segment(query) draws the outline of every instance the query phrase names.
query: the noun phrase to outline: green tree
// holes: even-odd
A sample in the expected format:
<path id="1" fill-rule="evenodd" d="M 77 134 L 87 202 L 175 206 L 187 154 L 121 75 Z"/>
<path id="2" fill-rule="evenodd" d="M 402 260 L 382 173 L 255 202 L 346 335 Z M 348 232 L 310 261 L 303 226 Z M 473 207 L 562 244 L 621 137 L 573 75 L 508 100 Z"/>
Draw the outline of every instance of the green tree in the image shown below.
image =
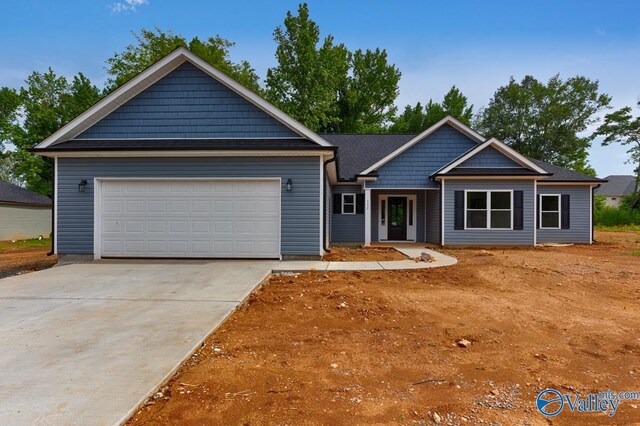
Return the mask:
<path id="1" fill-rule="evenodd" d="M 488 106 L 479 112 L 476 124 L 477 128 L 487 136 L 495 137 L 504 142 L 525 155 L 563 167 L 570 167 L 577 171 L 594 175 L 594 170 L 588 165 L 587 152 L 595 135 L 585 133 L 588 127 L 598 121 L 596 113 L 608 107 L 611 99 L 608 95 L 599 93 L 599 82 L 580 76 L 562 80 L 559 75 L 554 75 L 546 84 L 530 76 L 525 76 L 520 83 L 511 78 L 508 85 L 498 88 Z"/>
<path id="2" fill-rule="evenodd" d="M 320 31 L 318 25 L 310 19 L 308 4 L 300 4 L 297 17 L 288 10 L 284 23 L 284 27 L 280 26 L 274 30 L 274 39 L 277 44 L 276 52 L 277 66 L 267 70 L 265 95 L 268 100 L 305 125 L 315 131 L 337 124 L 337 104 L 338 88 L 344 85 L 349 66 L 350 55 L 344 44 L 334 45 L 333 36 L 327 36 L 320 46 Z"/>
<path id="3" fill-rule="evenodd" d="M 636 194 L 635 198 L 634 205 L 638 203 L 638 197 L 637 193 L 640 192 L 640 115 L 633 117 L 631 107 L 627 106 L 611 113 L 606 115 L 603 122 L 596 131 L 596 135 L 605 137 L 601 145 L 606 146 L 617 143 L 628 148 L 627 153 L 630 155 L 626 162 L 637 166 L 635 170 L 636 174 L 636 185 L 635 190 Z M 637 107 L 640 108 L 640 100 L 638 100 Z"/>
<path id="4" fill-rule="evenodd" d="M 265 82 L 267 99 L 313 130 L 328 132 L 378 132 L 383 130 L 385 125 L 395 114 L 394 102 L 397 97 L 400 73 L 394 65 L 389 63 L 386 51 L 380 49 L 350 52 L 343 44 L 335 44 L 333 36 L 329 35 L 321 42 L 319 26 L 310 18 L 308 4 L 299 4 L 297 16 L 288 11 L 283 26 L 277 27 L 273 35 L 277 44 L 276 55 L 278 65 L 268 70 Z"/>
<path id="5" fill-rule="evenodd" d="M 20 115 L 12 127 L 10 139 L 16 147 L 16 151 L 12 154 L 13 174 L 16 179 L 25 183 L 28 189 L 46 195 L 51 195 L 51 183 L 52 165 L 51 160 L 32 154 L 29 150 L 53 133 L 69 121 L 95 103 L 100 97 L 99 91 L 81 72 L 70 82 L 64 77 L 56 75 L 50 67 L 45 73 L 34 72 L 26 79 L 26 86 L 20 90 Z"/>
<path id="6" fill-rule="evenodd" d="M 431 98 L 424 108 L 418 102 L 415 107 L 407 105 L 403 113 L 394 120 L 393 124 L 389 127 L 389 131 L 399 133 L 418 133 L 430 127 L 447 116 L 451 116 L 466 124 L 470 124 L 473 114 L 473 105 L 469 105 L 467 97 L 454 85 L 445 95 L 442 103 L 434 102 Z"/>
<path id="7" fill-rule="evenodd" d="M 6 87 L 2 87 L 0 90 L 0 158 L 2 158 L 5 147 L 5 143 L 10 141 L 13 136 L 14 130 L 17 122 L 20 104 L 20 97 L 16 90 Z"/>
<path id="8" fill-rule="evenodd" d="M 139 34 L 133 33 L 136 42 L 127 46 L 123 52 L 115 54 L 107 60 L 107 71 L 111 76 L 107 85 L 107 91 L 112 90 L 129 80 L 180 46 L 185 47 L 209 63 L 230 76 L 245 86 L 257 92 L 259 91 L 259 79 L 255 71 L 246 60 L 235 64 L 230 58 L 230 50 L 235 44 L 217 35 L 203 41 L 196 37 L 188 41 L 184 36 L 176 34 L 170 31 L 165 32 L 156 27 L 152 30 L 142 28 Z"/>

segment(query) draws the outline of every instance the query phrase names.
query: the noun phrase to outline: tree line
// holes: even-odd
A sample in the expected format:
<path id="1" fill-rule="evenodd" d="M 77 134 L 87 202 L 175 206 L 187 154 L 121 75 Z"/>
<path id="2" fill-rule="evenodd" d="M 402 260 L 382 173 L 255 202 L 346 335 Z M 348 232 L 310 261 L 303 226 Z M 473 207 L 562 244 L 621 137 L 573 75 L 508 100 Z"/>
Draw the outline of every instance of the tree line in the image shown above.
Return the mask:
<path id="1" fill-rule="evenodd" d="M 276 66 L 268 69 L 263 82 L 247 60 L 233 62 L 229 53 L 234 43 L 218 35 L 202 40 L 196 37 L 191 39 L 159 28 L 145 29 L 134 35 L 134 42 L 106 60 L 106 69 L 110 79 L 101 90 L 80 72 L 70 79 L 58 75 L 51 69 L 29 75 L 20 89 L 0 87 L 0 178 L 19 183 L 36 192 L 51 196 L 51 161 L 32 154 L 30 149 L 106 95 L 179 46 L 183 46 L 265 98 L 314 131 L 332 133 L 418 133 L 448 115 L 454 116 L 483 134 L 498 138 L 525 155 L 595 176 L 588 162 L 588 149 L 596 136 L 604 136 L 604 144 L 620 142 L 629 146 L 629 161 L 640 165 L 640 117 L 633 118 L 630 106 L 606 115 L 604 122 L 595 132 L 587 130 L 598 121 L 598 113 L 610 107 L 611 97 L 600 91 L 598 81 L 580 75 L 564 79 L 557 75 L 544 82 L 527 75 L 520 82 L 512 78 L 507 84 L 497 89 L 487 105 L 475 111 L 465 95 L 454 85 L 439 102 L 430 99 L 424 104 L 407 105 L 400 113 L 396 105 L 401 72 L 389 59 L 385 49 L 351 50 L 332 35 L 321 36 L 319 26 L 311 18 L 307 4 L 300 4 L 296 13 L 288 12 L 282 25 L 274 30 Z M 7 151 L 7 142 L 15 145 L 15 151 Z"/>

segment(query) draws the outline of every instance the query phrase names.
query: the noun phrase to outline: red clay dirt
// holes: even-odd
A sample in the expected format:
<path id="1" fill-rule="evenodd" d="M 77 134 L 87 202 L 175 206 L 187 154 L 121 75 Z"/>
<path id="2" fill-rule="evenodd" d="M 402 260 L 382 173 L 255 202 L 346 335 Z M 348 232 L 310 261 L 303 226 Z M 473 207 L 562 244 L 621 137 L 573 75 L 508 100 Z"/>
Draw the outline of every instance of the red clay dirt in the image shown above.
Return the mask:
<path id="1" fill-rule="evenodd" d="M 46 256 L 50 249 L 46 248 L 32 248 L 28 249 L 24 249 L 5 251 L 0 251 L 0 278 L 48 268 L 54 266 L 57 262 L 57 256 Z"/>
<path id="2" fill-rule="evenodd" d="M 342 247 L 339 246 L 331 248 L 331 252 L 324 255 L 323 260 L 328 261 L 387 261 L 406 260 L 409 258 L 392 247 Z"/>
<path id="3" fill-rule="evenodd" d="M 513 424 L 552 425 L 640 424 L 640 401 L 623 401 L 615 415 L 570 413 L 567 409 L 549 421 L 535 410 L 537 392 L 550 386 L 563 392 L 640 391 L 640 232 L 609 232 L 596 234 L 600 242 L 591 246 L 513 249 L 444 250 L 460 259 L 456 266 L 412 271 L 379 271 L 344 273 L 311 273 L 277 276 L 249 298 L 248 302 L 217 330 L 168 383 L 162 395 L 141 408 L 129 425 L 172 424 L 432 424 L 439 418 L 442 424 Z M 470 342 L 466 349 L 456 344 L 462 338 Z"/>

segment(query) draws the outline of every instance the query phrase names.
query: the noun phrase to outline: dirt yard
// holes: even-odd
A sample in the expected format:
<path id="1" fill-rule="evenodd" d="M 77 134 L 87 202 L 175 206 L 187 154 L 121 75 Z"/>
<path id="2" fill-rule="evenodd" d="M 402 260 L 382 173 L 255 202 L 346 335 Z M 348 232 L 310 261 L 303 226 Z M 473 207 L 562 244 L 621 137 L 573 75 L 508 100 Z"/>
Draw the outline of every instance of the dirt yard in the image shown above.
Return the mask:
<path id="1" fill-rule="evenodd" d="M 552 425 L 640 424 L 640 401 L 623 401 L 613 419 L 601 414 L 571 414 L 568 409 L 548 421 L 535 410 L 537 392 L 549 386 L 564 392 L 639 391 L 640 383 L 640 233 L 628 232 L 597 233 L 598 245 L 555 248 L 472 250 L 445 250 L 460 260 L 452 267 L 404 272 L 317 273 L 275 277 L 234 314 L 179 371 L 159 396 L 141 409 L 130 424 L 431 424 L 438 418 L 442 424 L 513 424 Z M 461 338 L 470 342 L 465 349 L 456 344 Z"/>
<path id="2" fill-rule="evenodd" d="M 331 252 L 322 257 L 326 261 L 384 261 L 407 260 L 407 256 L 390 247 L 332 247 Z"/>
<path id="3" fill-rule="evenodd" d="M 48 268 L 54 266 L 57 262 L 57 256 L 49 256 L 46 254 L 50 252 L 50 240 L 41 241 L 29 240 L 13 243 L 6 241 L 0 242 L 0 279 L 9 276 Z"/>

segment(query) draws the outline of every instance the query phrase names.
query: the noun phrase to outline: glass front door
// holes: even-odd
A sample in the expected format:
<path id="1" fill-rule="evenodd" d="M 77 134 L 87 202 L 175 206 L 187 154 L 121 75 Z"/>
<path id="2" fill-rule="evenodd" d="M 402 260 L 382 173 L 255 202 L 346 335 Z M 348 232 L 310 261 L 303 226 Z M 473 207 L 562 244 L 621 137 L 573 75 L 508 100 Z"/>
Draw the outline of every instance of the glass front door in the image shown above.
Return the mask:
<path id="1" fill-rule="evenodd" d="M 407 197 L 388 197 L 388 240 L 392 240 L 399 241 L 407 239 Z"/>

